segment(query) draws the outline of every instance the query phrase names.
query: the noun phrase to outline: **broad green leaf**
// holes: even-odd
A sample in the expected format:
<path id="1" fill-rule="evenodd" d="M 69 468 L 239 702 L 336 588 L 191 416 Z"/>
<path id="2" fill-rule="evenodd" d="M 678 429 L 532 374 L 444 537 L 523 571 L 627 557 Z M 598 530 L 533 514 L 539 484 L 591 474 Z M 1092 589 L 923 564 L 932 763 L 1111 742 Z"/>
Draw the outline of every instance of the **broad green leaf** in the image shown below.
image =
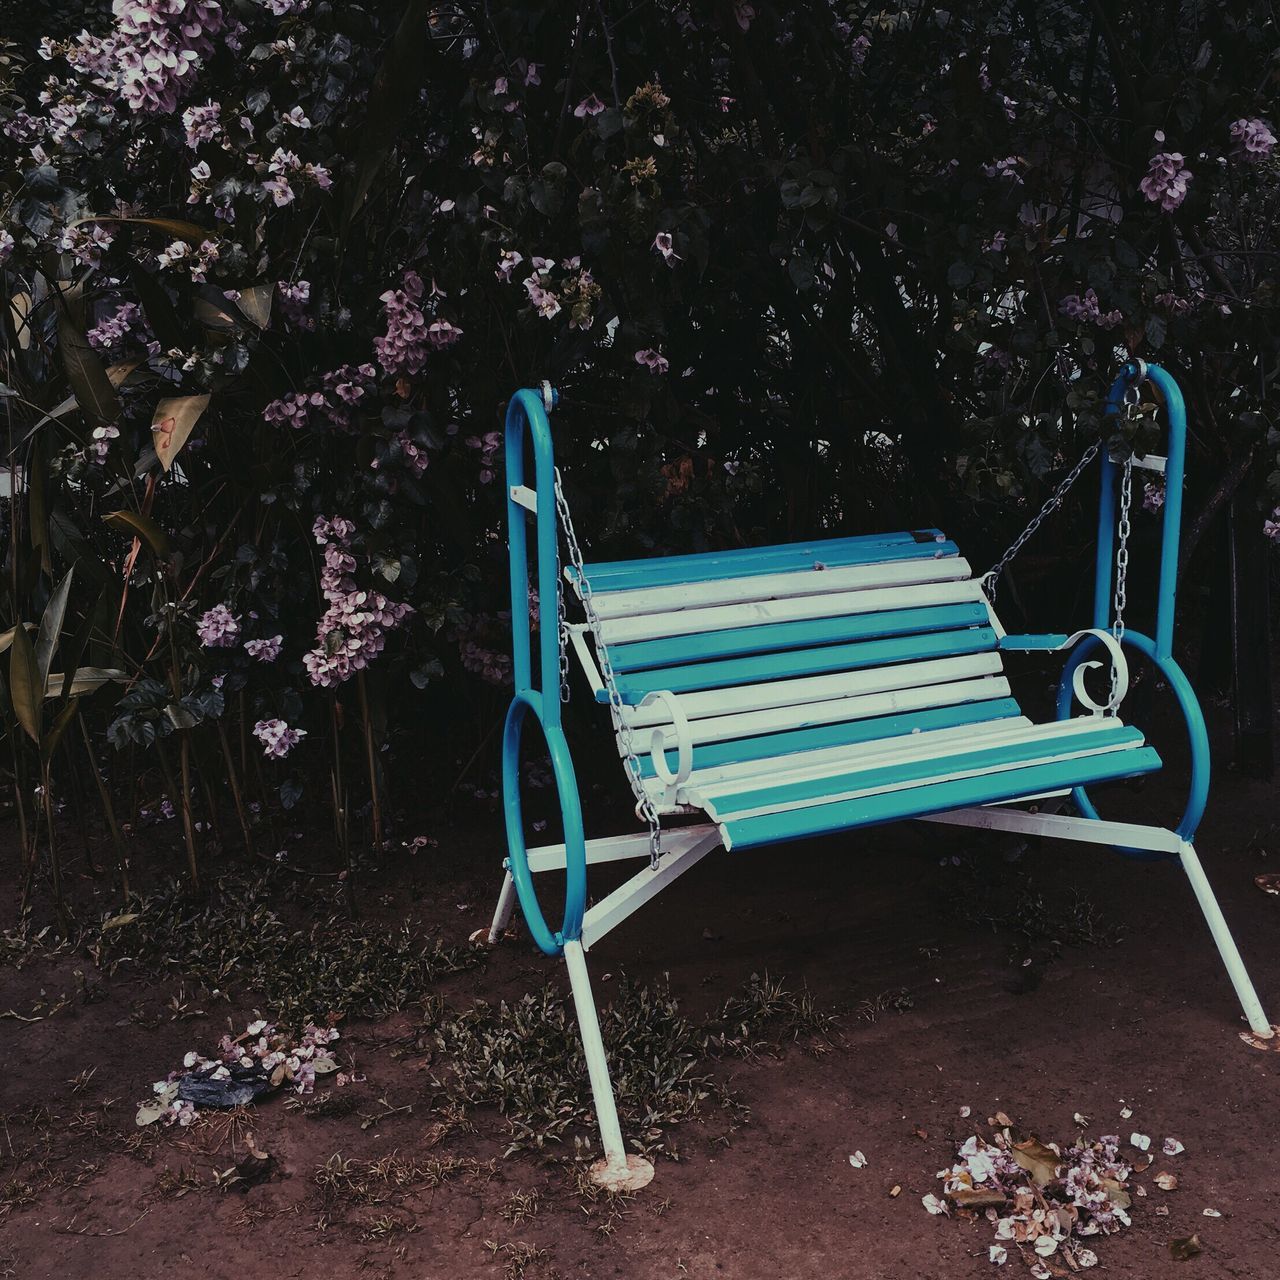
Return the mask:
<path id="1" fill-rule="evenodd" d="M 215 233 L 190 222 L 183 220 L 165 217 L 128 217 L 104 215 L 91 215 L 76 220 L 69 225 L 74 227 L 90 223 L 106 223 L 139 225 L 162 231 L 166 234 L 197 246 L 207 240 L 215 238 Z"/>
<path id="2" fill-rule="evenodd" d="M 120 669 L 110 668 L 80 667 L 65 675 L 61 673 L 51 673 L 46 681 L 45 694 L 46 698 L 59 696 L 75 698 L 94 691 L 107 683 L 127 680 L 127 673 Z"/>
<path id="3" fill-rule="evenodd" d="M 42 692 L 43 686 L 39 676 L 35 649 L 25 627 L 20 625 L 14 631 L 10 649 L 9 680 L 10 699 L 17 720 L 32 741 L 39 745 L 40 735 Z"/>
<path id="4" fill-rule="evenodd" d="M 20 349 L 25 350 L 29 349 L 31 341 L 31 331 L 30 316 L 32 308 L 32 296 L 26 292 L 15 292 L 10 299 L 10 309 L 16 338 Z"/>
<path id="5" fill-rule="evenodd" d="M 57 585 L 43 613 L 35 646 L 38 671 L 42 688 L 46 683 L 54 654 L 57 648 L 63 626 L 71 583 L 74 572 L 74 565 Z"/>
<path id="6" fill-rule="evenodd" d="M 63 735 L 78 713 L 79 707 L 77 698 L 72 698 L 61 710 L 52 724 L 41 745 L 41 758 L 46 764 L 51 760 Z"/>
<path id="7" fill-rule="evenodd" d="M 79 293 L 77 289 L 55 294 L 59 352 L 69 383 L 82 412 L 100 422 L 111 422 L 119 415 L 119 403 L 115 391 L 100 359 L 87 340 L 82 321 L 75 313 L 81 310 Z"/>
<path id="8" fill-rule="evenodd" d="M 236 304 L 242 314 L 261 330 L 267 328 L 271 314 L 275 285 L 270 283 L 251 286 L 241 291 Z"/>
<path id="9" fill-rule="evenodd" d="M 165 471 L 169 470 L 210 401 L 209 393 L 202 395 L 162 399 L 156 406 L 152 423 L 153 440 L 156 453 Z"/>
<path id="10" fill-rule="evenodd" d="M 183 322 L 165 288 L 153 274 L 135 262 L 130 269 L 130 280 L 151 326 L 163 349 L 189 347 L 187 326 Z"/>
<path id="11" fill-rule="evenodd" d="M 106 373 L 113 387 L 119 388 L 137 368 L 145 362 L 140 358 L 136 358 L 106 367 Z"/>
<path id="12" fill-rule="evenodd" d="M 425 0 L 409 0 L 399 26 L 391 39 L 386 57 L 374 78 L 356 152 L 358 157 L 355 180 L 346 211 L 346 222 L 350 222 L 361 207 L 373 182 L 392 149 L 401 123 L 417 107 L 418 89 L 425 73 L 428 5 Z"/>
<path id="13" fill-rule="evenodd" d="M 129 510 L 120 510 L 103 516 L 105 523 L 145 542 L 157 556 L 166 556 L 170 550 L 167 537 L 163 530 L 148 517 Z"/>
<path id="14" fill-rule="evenodd" d="M 0 632 L 0 653 L 7 651 L 13 643 L 14 634 L 18 627 L 8 628 L 5 632 Z M 24 623 L 20 625 L 25 629 L 29 631 L 34 629 L 33 624 Z"/>

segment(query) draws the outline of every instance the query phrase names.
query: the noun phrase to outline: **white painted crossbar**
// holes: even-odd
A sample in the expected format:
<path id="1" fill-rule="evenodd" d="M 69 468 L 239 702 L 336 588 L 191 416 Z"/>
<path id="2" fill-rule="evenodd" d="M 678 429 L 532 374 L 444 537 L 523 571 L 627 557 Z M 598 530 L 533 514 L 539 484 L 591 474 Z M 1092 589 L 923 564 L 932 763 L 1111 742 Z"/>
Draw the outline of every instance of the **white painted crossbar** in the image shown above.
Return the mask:
<path id="1" fill-rule="evenodd" d="M 1008 680 L 1001 676 L 959 680 L 913 688 L 897 688 L 882 692 L 854 695 L 745 713 L 707 717 L 690 722 L 690 735 L 693 746 L 710 743 L 891 714 L 1007 697 L 1011 694 Z"/>
<path id="2" fill-rule="evenodd" d="M 1056 752 L 1033 758 L 988 763 L 980 767 L 962 770 L 940 769 L 936 775 L 846 790 L 745 809 L 732 809 L 732 796 L 748 789 L 740 787 L 733 793 L 721 795 L 719 801 L 703 796 L 696 797 L 696 802 L 716 821 L 738 821 L 781 812 L 812 808 L 906 790 L 978 777 L 985 777 L 1042 765 L 1096 757 L 1134 749 L 1134 742 L 1126 740 L 1083 750 Z"/>
<path id="3" fill-rule="evenodd" d="M 602 634 L 606 645 L 621 644 L 780 622 L 798 621 L 951 604 L 976 603 L 985 600 L 979 581 L 959 580 L 910 586 L 841 591 L 776 600 L 761 600 L 708 607 L 692 607 L 679 610 L 602 621 Z M 700 584 L 692 584 L 686 589 L 695 601 Z M 947 560 L 927 563 L 954 563 Z"/>
<path id="4" fill-rule="evenodd" d="M 798 597 L 971 579 L 971 567 L 963 558 L 953 557 L 902 560 L 870 565 L 861 565 L 770 574 L 707 581 L 670 587 L 639 588 L 596 595 L 592 599 L 599 617 L 604 620 Z"/>
<path id="5" fill-rule="evenodd" d="M 995 651 L 837 673 L 679 694 L 680 707 L 689 721 L 806 704 L 859 695 L 942 684 L 957 680 L 998 674 L 1003 669 L 1000 655 Z M 672 722 L 670 715 L 661 703 L 643 707 L 627 707 L 621 712 L 634 730 Z"/>

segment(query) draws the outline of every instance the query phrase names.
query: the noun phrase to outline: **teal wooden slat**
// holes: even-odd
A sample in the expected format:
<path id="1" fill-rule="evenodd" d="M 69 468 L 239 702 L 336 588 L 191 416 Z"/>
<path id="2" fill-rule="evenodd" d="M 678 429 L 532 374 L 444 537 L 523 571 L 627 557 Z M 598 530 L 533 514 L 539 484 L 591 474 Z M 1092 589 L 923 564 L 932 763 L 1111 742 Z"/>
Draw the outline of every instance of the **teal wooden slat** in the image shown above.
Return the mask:
<path id="1" fill-rule="evenodd" d="M 901 790 L 857 799 L 721 823 L 727 848 L 740 849 L 815 836 L 974 805 L 981 805 L 1153 772 L 1162 766 L 1155 749 L 1145 746 L 1134 749 Z"/>
<path id="2" fill-rule="evenodd" d="M 1143 744 L 1142 732 L 1130 727 L 1066 735 L 1058 734 L 1029 741 L 965 751 L 960 748 L 943 757 L 851 770 L 847 773 L 749 789 L 730 795 L 718 795 L 713 802 L 721 819 L 729 820 L 732 814 L 755 809 L 770 808 L 816 800 L 845 791 L 892 786 L 906 782 L 923 781 L 941 774 L 1000 768 L 1007 765 L 1072 753 L 1092 751 L 1128 742 L 1135 749 Z"/>
<path id="3" fill-rule="evenodd" d="M 924 530 L 925 541 L 917 541 L 912 532 L 713 552 L 635 560 L 586 564 L 585 571 L 593 591 L 600 592 L 680 584 L 810 569 L 817 561 L 833 568 L 906 559 L 955 557 L 959 549 L 937 530 Z M 572 567 L 567 571 L 571 581 L 575 575 Z"/>
<path id="4" fill-rule="evenodd" d="M 677 637 L 610 646 L 609 653 L 615 672 L 621 674 L 649 668 L 782 650 L 955 629 L 986 624 L 989 616 L 986 607 L 978 602 L 922 608 L 888 610 L 884 612 L 751 626 Z"/>
<path id="5" fill-rule="evenodd" d="M 692 762 L 694 770 L 827 748 L 898 738 L 921 732 L 1014 717 L 1023 714 L 1013 698 L 1003 698 L 817 726 L 754 737 L 706 744 L 694 748 Z M 639 756 L 643 777 L 653 777 L 655 773 L 650 754 Z"/>
<path id="6" fill-rule="evenodd" d="M 625 703 L 637 704 L 649 691 L 666 690 L 676 693 L 706 690 L 937 658 L 992 651 L 996 647 L 997 635 L 990 627 L 972 627 L 960 630 L 771 653 L 651 670 L 618 678 L 618 688 Z"/>

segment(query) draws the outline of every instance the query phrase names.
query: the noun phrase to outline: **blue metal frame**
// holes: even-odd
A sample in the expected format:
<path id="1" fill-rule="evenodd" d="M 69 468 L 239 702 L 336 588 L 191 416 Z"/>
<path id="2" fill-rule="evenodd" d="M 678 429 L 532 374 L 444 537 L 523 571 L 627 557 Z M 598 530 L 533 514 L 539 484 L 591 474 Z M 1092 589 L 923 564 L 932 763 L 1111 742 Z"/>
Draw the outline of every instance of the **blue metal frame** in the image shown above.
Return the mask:
<path id="1" fill-rule="evenodd" d="M 502 753 L 502 775 L 509 868 L 525 919 L 536 944 L 548 955 L 561 955 L 565 942 L 579 940 L 586 903 L 586 851 L 580 800 L 573 764 L 561 719 L 559 652 L 554 605 L 559 568 L 552 435 L 546 407 L 539 392 L 523 388 L 512 398 L 505 418 L 505 450 L 513 655 L 514 694 L 505 722 Z M 539 905 L 528 863 L 520 790 L 520 746 L 524 722 L 530 712 L 537 719 L 548 747 L 561 806 L 566 857 L 565 913 L 559 931 L 552 932 Z M 535 521 L 535 551 L 541 622 L 537 686 L 533 674 L 527 521 Z M 537 515 L 513 500 L 512 489 L 525 486 L 525 436 L 532 445 Z M 553 389 L 548 397 L 553 407 L 559 398 Z"/>
<path id="2" fill-rule="evenodd" d="M 1203 714 L 1189 680 L 1172 655 L 1186 448 L 1186 412 L 1184 399 L 1176 380 L 1160 365 L 1131 361 L 1122 368 L 1109 391 L 1106 408 L 1108 419 L 1120 414 L 1126 389 L 1150 381 L 1162 394 L 1168 429 L 1162 533 L 1154 638 L 1126 629 L 1122 642 L 1146 656 L 1161 672 L 1173 690 L 1187 724 L 1191 753 L 1192 775 L 1188 801 L 1176 831 L 1184 840 L 1192 841 L 1205 809 L 1210 784 L 1210 757 L 1207 731 Z M 1112 461 L 1104 450 L 1102 461 L 1093 616 L 1093 627 L 1109 631 L 1111 622 L 1118 479 L 1124 463 Z M 1070 715 L 1073 672 L 1101 643 L 1089 636 L 1073 652 L 1064 670 L 1058 694 L 1058 716 Z M 1096 819 L 1100 815 L 1082 786 L 1073 790 L 1074 801 L 1084 816 Z M 1165 857 L 1138 850 L 1120 849 L 1124 854 L 1143 859 Z"/>
<path id="3" fill-rule="evenodd" d="M 561 722 L 559 647 L 553 606 L 559 564 L 553 445 L 548 410 L 559 397 L 524 388 L 511 399 L 506 418 L 505 442 L 510 568 L 514 693 L 504 728 L 502 769 L 509 870 L 526 920 L 537 945 L 548 955 L 561 955 L 565 943 L 580 939 L 586 902 L 586 847 L 579 794 L 570 752 Z M 1210 777 L 1209 747 L 1204 718 L 1191 685 L 1172 655 L 1186 443 L 1186 406 L 1176 381 L 1160 365 L 1126 364 L 1109 390 L 1107 416 L 1119 415 L 1126 390 L 1149 380 L 1163 396 L 1168 425 L 1165 504 L 1154 638 L 1127 629 L 1122 642 L 1150 659 L 1171 685 L 1188 726 L 1192 765 L 1190 795 L 1176 834 L 1191 842 L 1206 806 Z M 528 861 L 520 793 L 520 748 L 524 723 L 531 713 L 539 723 L 548 747 L 562 810 L 566 859 L 565 908 L 560 930 L 552 931 L 539 906 Z M 1093 627 L 1110 629 L 1119 464 L 1102 453 Z M 632 563 L 600 566 L 610 586 L 651 585 L 650 579 L 674 582 L 697 576 L 680 558 L 643 565 L 643 574 Z M 660 644 L 624 646 L 629 686 L 638 695 L 657 677 L 640 669 L 670 657 Z M 528 521 L 534 520 L 537 586 L 544 605 L 535 684 L 530 589 Z M 1086 637 L 1066 662 L 1057 700 L 1060 719 L 1071 715 L 1073 673 L 1101 643 L 1095 637 Z M 780 547 L 723 554 L 717 571 L 730 574 L 753 556 L 775 556 L 782 564 L 813 549 Z M 533 456 L 536 514 L 514 499 L 513 491 L 526 488 L 526 444 Z M 846 540 L 851 559 L 875 558 L 880 538 Z M 893 535 L 925 544 L 920 554 L 954 554 L 954 548 L 934 537 Z M 1072 792 L 1082 816 L 1100 818 L 1083 785 Z M 720 652 L 727 675 L 736 675 L 743 662 L 730 644 Z M 869 641 L 860 646 L 878 654 L 885 642 Z M 1122 852 L 1140 858 L 1164 856 L 1123 848 Z M 661 671 L 664 688 L 671 684 L 671 671 Z M 973 802 L 967 789 L 961 799 Z"/>

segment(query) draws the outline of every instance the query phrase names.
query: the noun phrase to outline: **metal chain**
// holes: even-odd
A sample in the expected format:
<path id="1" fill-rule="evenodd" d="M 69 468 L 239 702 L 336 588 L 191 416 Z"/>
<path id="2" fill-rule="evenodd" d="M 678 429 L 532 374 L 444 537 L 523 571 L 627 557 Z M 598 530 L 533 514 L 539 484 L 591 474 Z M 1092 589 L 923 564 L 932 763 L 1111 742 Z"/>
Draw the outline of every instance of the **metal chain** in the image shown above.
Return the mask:
<path id="1" fill-rule="evenodd" d="M 650 868 L 657 869 L 662 855 L 660 819 L 655 806 L 643 784 L 640 763 L 636 753 L 632 729 L 623 713 L 624 707 L 603 635 L 602 626 L 594 605 L 593 596 L 570 512 L 563 491 L 560 473 L 557 467 L 554 472 L 554 492 L 556 508 L 571 563 L 577 574 L 577 588 L 596 647 L 596 657 L 608 699 L 614 725 L 623 749 L 628 781 L 637 801 L 637 813 L 649 824 Z M 561 663 L 562 677 L 567 664 L 564 647 L 567 632 L 561 596 Z"/>
<path id="2" fill-rule="evenodd" d="M 1067 494 L 1099 451 L 1102 442 L 1096 441 L 1089 446 L 1076 464 L 994 566 L 981 578 L 981 584 L 989 601 L 994 605 L 999 579 L 1008 565 L 1045 520 L 1061 506 Z"/>
<path id="3" fill-rule="evenodd" d="M 1120 505 L 1117 526 L 1117 544 L 1113 608 L 1112 634 L 1118 643 L 1122 643 L 1125 633 L 1124 615 L 1127 602 L 1127 574 L 1129 559 L 1130 518 L 1132 490 L 1133 456 L 1131 451 L 1124 463 L 1120 489 Z M 1140 415 L 1141 391 L 1136 383 L 1127 387 L 1124 393 L 1124 409 L 1126 420 L 1133 424 Z M 1112 664 L 1110 694 L 1108 709 L 1111 714 L 1116 714 L 1119 673 Z"/>
<path id="4" fill-rule="evenodd" d="M 556 581 L 555 585 L 557 616 L 558 654 L 560 688 L 559 695 L 562 704 L 569 704 L 571 696 L 568 650 L 569 640 L 568 624 L 564 601 L 563 576 L 558 544 L 557 543 L 556 566 Z"/>

